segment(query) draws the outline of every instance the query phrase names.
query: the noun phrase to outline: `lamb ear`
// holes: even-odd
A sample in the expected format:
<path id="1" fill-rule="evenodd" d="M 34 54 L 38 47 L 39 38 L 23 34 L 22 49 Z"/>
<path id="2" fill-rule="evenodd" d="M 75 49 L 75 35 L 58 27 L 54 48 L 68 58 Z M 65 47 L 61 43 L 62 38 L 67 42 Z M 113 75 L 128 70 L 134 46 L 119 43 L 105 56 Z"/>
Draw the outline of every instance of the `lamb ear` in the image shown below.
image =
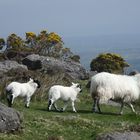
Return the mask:
<path id="1" fill-rule="evenodd" d="M 29 81 L 33 81 L 33 80 L 30 76 Z"/>
<path id="2" fill-rule="evenodd" d="M 73 85 L 74 85 L 73 81 L 72 84 Z"/>

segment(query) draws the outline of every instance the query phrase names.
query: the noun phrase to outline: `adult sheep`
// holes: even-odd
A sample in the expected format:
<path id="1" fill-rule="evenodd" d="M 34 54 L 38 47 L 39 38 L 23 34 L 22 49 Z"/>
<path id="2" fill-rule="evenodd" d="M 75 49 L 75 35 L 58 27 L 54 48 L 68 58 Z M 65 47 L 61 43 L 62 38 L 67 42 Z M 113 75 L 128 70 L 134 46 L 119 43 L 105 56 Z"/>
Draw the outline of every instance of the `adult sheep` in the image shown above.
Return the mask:
<path id="1" fill-rule="evenodd" d="M 25 107 L 27 107 L 28 109 L 30 102 L 31 96 L 35 93 L 36 89 L 40 87 L 40 84 L 38 80 L 34 80 L 30 78 L 30 79 L 27 83 L 11 82 L 6 88 L 6 94 L 9 108 L 10 107 L 14 104 L 13 103 L 15 98 L 19 96 L 22 97 L 26 98 L 25 99 Z"/>
<path id="2" fill-rule="evenodd" d="M 136 113 L 134 108 L 132 104 L 132 102 L 138 99 L 139 99 L 140 93 L 140 74 L 137 74 L 133 76 L 122 75 L 112 74 L 106 72 L 102 72 L 97 74 L 91 78 L 91 83 L 90 92 L 92 96 L 93 100 L 94 98 L 93 110 L 95 113 L 97 107 L 99 112 L 101 113 L 99 102 L 101 100 L 107 101 L 111 99 L 120 101 L 121 102 L 121 106 L 120 113 L 121 115 L 123 112 L 123 108 L 125 103 L 129 105 L 133 112 Z"/>
<path id="3" fill-rule="evenodd" d="M 59 99 L 63 100 L 65 103 L 65 104 L 61 111 L 65 111 L 66 108 L 68 104 L 69 99 L 72 103 L 72 108 L 74 112 L 76 112 L 75 105 L 74 107 L 74 102 L 76 99 L 78 93 L 82 91 L 81 89 L 81 85 L 77 83 L 71 83 L 73 84 L 69 87 L 65 86 L 57 85 L 52 86 L 49 91 L 49 98 L 48 109 L 50 112 L 52 105 L 53 105 L 55 109 L 55 110 L 59 111 L 56 104 L 56 101 Z"/>

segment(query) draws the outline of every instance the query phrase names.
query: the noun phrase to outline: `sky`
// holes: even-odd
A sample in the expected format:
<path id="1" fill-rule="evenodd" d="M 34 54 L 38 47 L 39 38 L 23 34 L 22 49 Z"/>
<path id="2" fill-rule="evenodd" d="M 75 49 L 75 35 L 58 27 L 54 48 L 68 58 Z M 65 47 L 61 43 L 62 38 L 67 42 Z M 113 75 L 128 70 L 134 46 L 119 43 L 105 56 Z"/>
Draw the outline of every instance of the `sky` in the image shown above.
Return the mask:
<path id="1" fill-rule="evenodd" d="M 140 60 L 138 48 L 140 49 L 140 0 L 0 0 L 0 38 L 7 38 L 11 33 L 15 33 L 24 39 L 26 32 L 34 32 L 38 35 L 41 30 L 48 30 L 48 32 L 56 32 L 61 36 L 65 46 L 69 48 L 76 54 L 80 55 L 81 59 L 81 63 L 88 69 L 91 59 L 96 57 L 99 53 L 110 52 L 122 54 L 122 57 L 126 58 L 134 67 L 140 70 L 139 62 Z"/>
<path id="2" fill-rule="evenodd" d="M 25 32 L 31 31 L 38 34 L 42 30 L 46 29 L 50 32 L 57 32 L 62 38 L 73 37 L 84 37 L 100 35 L 123 34 L 140 34 L 140 0 L 0 0 L 0 37 L 7 37 L 10 33 L 15 33 L 20 36 L 25 36 Z"/>

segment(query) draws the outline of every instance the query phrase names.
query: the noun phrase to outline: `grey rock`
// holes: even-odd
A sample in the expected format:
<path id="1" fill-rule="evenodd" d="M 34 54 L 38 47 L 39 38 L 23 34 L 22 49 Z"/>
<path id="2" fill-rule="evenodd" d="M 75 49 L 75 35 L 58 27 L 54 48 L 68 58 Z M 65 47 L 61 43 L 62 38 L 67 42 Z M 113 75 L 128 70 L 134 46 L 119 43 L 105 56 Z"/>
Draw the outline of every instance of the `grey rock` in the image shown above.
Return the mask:
<path id="1" fill-rule="evenodd" d="M 6 61 L 1 61 L 0 64 L 0 72 L 3 73 L 1 72 L 6 72 L 12 69 L 22 68 L 23 69 L 28 70 L 27 66 L 17 63 L 19 62 L 8 60 L 4 60 Z"/>
<path id="2" fill-rule="evenodd" d="M 21 117 L 19 113 L 19 111 L 18 113 L 15 109 L 7 107 L 7 106 L 1 103 L 0 104 L 0 132 L 4 132 L 2 133 L 9 132 L 13 132 L 21 129 L 21 121 L 22 123 L 21 118 Z"/>
<path id="3" fill-rule="evenodd" d="M 36 69 L 40 69 L 45 72 L 49 74 L 52 74 L 60 72 L 60 71 L 65 73 L 67 74 L 74 79 L 87 79 L 88 77 L 88 75 L 86 71 L 82 66 L 81 64 L 73 61 L 67 60 L 65 61 L 53 58 L 53 57 L 40 56 L 36 54 L 33 54 L 28 56 L 24 59 L 23 59 L 22 63 L 28 67 L 28 68 L 32 70 Z"/>
<path id="4" fill-rule="evenodd" d="M 122 132 L 124 133 L 118 132 L 113 132 L 115 133 L 110 133 L 102 135 L 97 137 L 96 140 L 140 140 L 140 133 L 136 132 Z"/>

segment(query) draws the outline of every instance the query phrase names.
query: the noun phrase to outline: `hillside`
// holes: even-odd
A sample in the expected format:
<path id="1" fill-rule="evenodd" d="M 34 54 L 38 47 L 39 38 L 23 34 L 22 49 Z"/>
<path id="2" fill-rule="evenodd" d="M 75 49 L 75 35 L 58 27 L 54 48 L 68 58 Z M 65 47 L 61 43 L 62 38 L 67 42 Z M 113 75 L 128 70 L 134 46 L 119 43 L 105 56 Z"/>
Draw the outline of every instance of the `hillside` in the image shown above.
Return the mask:
<path id="1" fill-rule="evenodd" d="M 130 137 L 130 131 L 135 132 L 140 132 L 139 129 L 140 116 L 138 115 L 133 114 L 129 108 L 125 107 L 124 111 L 124 115 L 117 115 L 118 112 L 120 108 L 117 106 L 106 105 L 102 105 L 101 108 L 104 113 L 103 114 L 93 113 L 92 112 L 92 100 L 89 94 L 89 92 L 85 87 L 86 82 L 82 82 L 83 92 L 78 97 L 80 100 L 76 102 L 76 108 L 78 112 L 73 114 L 72 109 L 70 103 L 69 105 L 65 112 L 62 113 L 54 111 L 54 110 L 50 112 L 47 111 L 47 106 L 48 104 L 47 99 L 43 101 L 32 101 L 29 109 L 24 108 L 22 100 L 16 100 L 16 101 L 13 107 L 18 110 L 22 113 L 24 117 L 23 122 L 22 124 L 23 128 L 20 133 L 8 134 L 2 134 L 0 135 L 0 139 L 7 140 L 23 140 L 30 139 L 41 140 L 45 139 L 52 140 L 70 140 L 74 139 L 79 140 L 92 140 L 96 139 L 98 135 L 109 133 L 113 132 L 113 135 L 116 131 L 121 133 L 128 132 L 127 137 Z M 63 103 L 61 102 L 60 101 L 58 105 L 60 109 L 61 108 Z M 140 113 L 140 109 L 137 105 L 136 110 Z M 47 92 L 46 95 L 47 97 Z M 118 136 L 119 138 L 119 133 Z"/>
<path id="2" fill-rule="evenodd" d="M 54 33 L 47 33 L 43 31 L 37 37 L 33 32 L 28 32 L 26 40 L 21 39 L 21 38 L 14 34 L 10 35 L 8 39 L 10 40 L 9 45 L 5 50 L 0 56 L 0 79 L 1 77 L 0 86 L 0 96 L 1 102 L 7 105 L 6 99 L 5 88 L 10 82 L 15 81 L 22 82 L 27 82 L 30 76 L 31 77 L 39 80 L 41 84 L 41 88 L 37 90 L 35 94 L 32 98 L 31 104 L 29 109 L 25 108 L 24 104 L 22 99 L 18 98 L 15 101 L 13 107 L 16 110 L 21 114 L 16 116 L 22 119 L 21 124 L 21 129 L 17 131 L 13 130 L 8 130 L 13 133 L 0 133 L 0 139 L 7 140 L 24 140 L 29 139 L 42 140 L 46 139 L 51 140 L 70 140 L 74 139 L 79 140 L 83 140 L 100 139 L 104 134 L 113 138 L 112 134 L 116 134 L 118 138 L 119 137 L 124 137 L 120 135 L 124 135 L 127 137 L 139 137 L 140 129 L 139 123 L 140 119 L 140 113 L 139 104 L 135 104 L 138 115 L 133 114 L 129 108 L 125 107 L 124 115 L 121 116 L 117 114 L 120 108 L 118 104 L 108 105 L 102 105 L 101 108 L 103 110 L 103 114 L 93 113 L 92 110 L 93 102 L 88 90 L 86 87 L 89 77 L 89 75 L 84 67 L 81 65 L 79 56 L 74 54 L 70 49 L 64 47 L 61 38 Z M 48 101 L 48 91 L 51 86 L 58 84 L 71 86 L 71 82 L 78 82 L 82 84 L 83 92 L 78 97 L 76 104 L 77 113 L 73 113 L 72 109 L 70 104 L 65 112 L 47 111 Z M 58 104 L 59 108 L 64 104 L 60 101 Z M 1 119 L 3 123 L 6 120 Z M 0 45 L 4 46 L 8 43 Z M 11 118 L 8 114 L 7 112 L 8 117 Z M 8 126 L 8 122 L 6 125 Z"/>

